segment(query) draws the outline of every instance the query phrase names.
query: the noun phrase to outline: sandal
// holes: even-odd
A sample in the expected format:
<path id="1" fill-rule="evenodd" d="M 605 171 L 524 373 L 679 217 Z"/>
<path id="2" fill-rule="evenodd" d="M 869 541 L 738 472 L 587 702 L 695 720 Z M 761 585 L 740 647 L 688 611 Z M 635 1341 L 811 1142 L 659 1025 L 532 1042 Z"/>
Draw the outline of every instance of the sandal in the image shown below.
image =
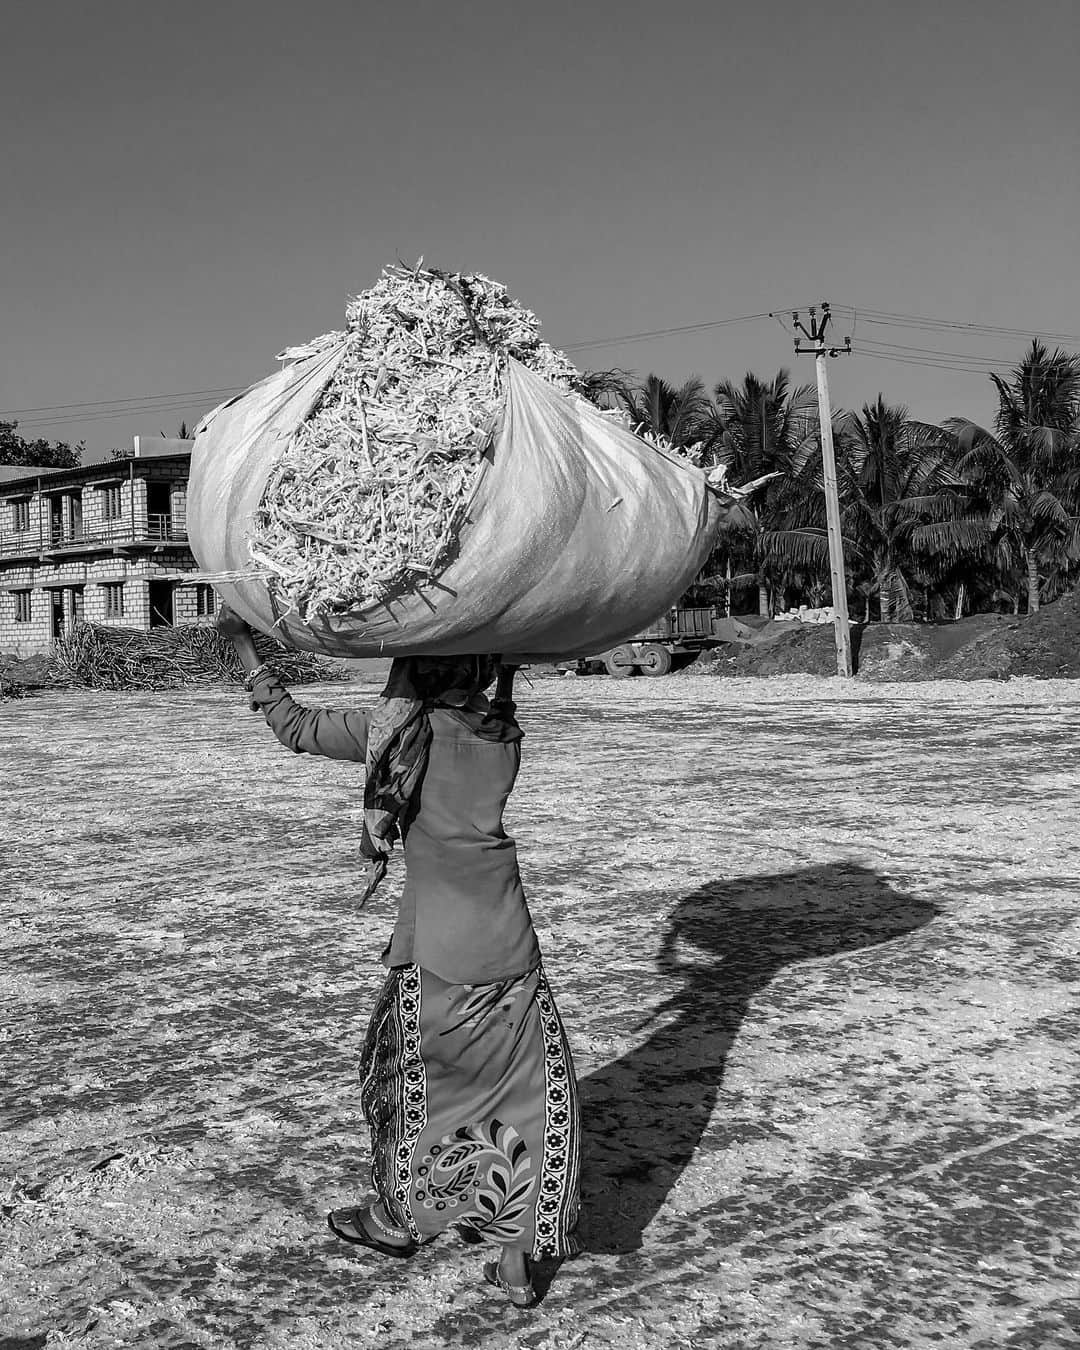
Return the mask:
<path id="1" fill-rule="evenodd" d="M 500 1275 L 498 1261 L 484 1263 L 483 1275 L 486 1282 L 507 1295 L 510 1301 L 517 1307 L 525 1309 L 533 1307 L 538 1301 L 538 1296 L 530 1278 L 528 1283 L 522 1286 L 512 1285 Z M 525 1266 L 528 1273 L 528 1259 Z"/>
<path id="2" fill-rule="evenodd" d="M 411 1257 L 418 1249 L 418 1244 L 410 1238 L 408 1244 L 396 1245 L 382 1241 L 370 1233 L 365 1225 L 365 1218 L 388 1235 L 397 1236 L 396 1230 L 389 1228 L 379 1220 L 372 1207 L 331 1211 L 327 1216 L 328 1226 L 335 1236 L 349 1243 L 363 1246 L 387 1256 L 400 1259 Z M 351 1225 L 356 1231 L 351 1233 L 338 1226 L 337 1219 Z"/>

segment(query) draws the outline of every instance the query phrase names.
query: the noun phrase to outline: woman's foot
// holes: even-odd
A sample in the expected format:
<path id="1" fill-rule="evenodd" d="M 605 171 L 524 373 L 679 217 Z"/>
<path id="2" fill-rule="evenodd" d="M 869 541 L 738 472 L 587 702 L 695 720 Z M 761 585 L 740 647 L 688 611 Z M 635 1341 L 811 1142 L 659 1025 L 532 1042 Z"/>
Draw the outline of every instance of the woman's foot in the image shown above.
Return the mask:
<path id="1" fill-rule="evenodd" d="M 344 1240 L 392 1255 L 411 1256 L 417 1246 L 410 1234 L 391 1223 L 382 1203 L 378 1202 L 366 1208 L 352 1208 L 333 1211 L 328 1216 L 328 1224 L 335 1235 Z"/>
<path id="2" fill-rule="evenodd" d="M 531 1308 L 537 1301 L 537 1295 L 532 1283 L 529 1257 L 527 1253 L 519 1249 L 504 1247 L 499 1261 L 486 1263 L 482 1271 L 486 1282 L 504 1293 L 516 1307 Z"/>

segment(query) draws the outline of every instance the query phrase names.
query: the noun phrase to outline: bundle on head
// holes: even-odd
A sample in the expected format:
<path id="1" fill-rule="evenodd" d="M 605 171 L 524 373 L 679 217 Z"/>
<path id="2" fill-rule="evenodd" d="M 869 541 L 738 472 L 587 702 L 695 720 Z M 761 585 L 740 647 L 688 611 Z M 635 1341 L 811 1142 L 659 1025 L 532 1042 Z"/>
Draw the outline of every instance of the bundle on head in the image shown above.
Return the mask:
<path id="1" fill-rule="evenodd" d="M 282 353 L 282 359 L 307 357 L 345 340 L 344 356 L 321 399 L 268 479 L 251 536 L 251 559 L 269 574 L 269 586 L 284 608 L 307 615 L 340 611 L 385 600 L 443 569 L 453 556 L 455 538 L 483 453 L 490 443 L 502 407 L 507 359 L 511 356 L 568 394 L 580 391 L 581 377 L 565 357 L 540 340 L 537 317 L 509 297 L 504 287 L 480 274 L 448 275 L 420 266 L 388 268 L 375 286 L 348 303 L 345 330 Z"/>

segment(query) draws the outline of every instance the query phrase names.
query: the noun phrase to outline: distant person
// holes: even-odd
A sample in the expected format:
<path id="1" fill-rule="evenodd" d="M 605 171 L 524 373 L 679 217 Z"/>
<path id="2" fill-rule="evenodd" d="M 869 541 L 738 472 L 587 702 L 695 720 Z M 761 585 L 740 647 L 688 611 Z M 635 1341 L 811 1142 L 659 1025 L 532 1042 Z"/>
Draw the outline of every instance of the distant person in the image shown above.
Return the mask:
<path id="1" fill-rule="evenodd" d="M 483 1265 L 484 1278 L 522 1308 L 536 1303 L 531 1262 L 574 1254 L 579 1202 L 579 1122 L 576 1079 L 567 1040 L 549 987 L 520 879 L 515 844 L 503 828 L 503 812 L 519 770 L 521 737 L 512 696 L 513 672 L 489 656 L 395 659 L 384 691 L 374 711 L 339 712 L 301 708 L 257 654 L 249 626 L 226 607 L 217 624 L 232 640 L 248 675 L 245 687 L 279 740 L 291 750 L 366 764 L 362 850 L 370 868 L 360 903 L 381 883 L 392 841 L 401 838 L 406 875 L 393 934 L 382 958 L 390 973 L 373 1008 L 361 1057 L 361 1103 L 372 1137 L 374 1202 L 329 1213 L 328 1224 L 337 1237 L 392 1258 L 405 1258 L 452 1226 L 465 1241 L 498 1243 L 500 1258 Z M 498 676 L 493 698 L 485 692 Z"/>

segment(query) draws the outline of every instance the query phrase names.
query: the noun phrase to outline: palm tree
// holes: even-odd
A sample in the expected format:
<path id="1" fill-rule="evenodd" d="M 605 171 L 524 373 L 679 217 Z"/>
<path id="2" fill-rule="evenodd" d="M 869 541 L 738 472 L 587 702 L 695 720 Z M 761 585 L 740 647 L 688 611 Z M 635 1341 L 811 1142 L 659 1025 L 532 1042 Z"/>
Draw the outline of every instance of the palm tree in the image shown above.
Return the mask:
<path id="1" fill-rule="evenodd" d="M 816 393 L 809 384 L 791 388 L 789 371 L 781 369 L 770 383 L 748 371 L 740 386 L 724 380 L 715 387 L 712 408 L 699 421 L 703 464 L 725 466 L 732 481 L 741 483 L 774 471 L 786 475 L 763 488 L 752 504 L 749 500 L 731 509 L 721 535 L 728 570 L 736 554 L 757 585 L 759 614 L 771 615 L 776 591 L 794 568 L 820 568 L 827 558 L 827 538 L 820 522 L 815 519 L 804 481 L 790 474 L 797 457 L 817 431 Z"/>
<path id="2" fill-rule="evenodd" d="M 955 439 L 958 472 L 985 498 L 994 530 L 994 543 L 1000 568 L 1021 565 L 1026 579 L 1028 613 L 1037 612 L 1041 600 L 1041 571 L 1066 576 L 1080 553 L 1080 359 L 1057 349 L 1052 354 L 1036 339 L 1007 378 L 992 374 L 998 398 L 995 435 L 965 418 L 952 418 L 944 426 Z"/>
<path id="3" fill-rule="evenodd" d="M 637 431 L 669 443 L 678 448 L 686 448 L 699 442 L 702 420 L 709 412 L 709 403 L 702 380 L 695 375 L 677 387 L 654 374 L 649 374 L 643 383 L 635 384 L 629 383 L 614 391 Z"/>
<path id="4" fill-rule="evenodd" d="M 843 413 L 837 427 L 841 451 L 838 468 L 844 528 L 865 564 L 866 575 L 860 589 L 867 598 L 877 595 L 882 621 L 912 621 L 912 587 L 932 580 L 934 570 L 985 549 L 988 535 L 986 519 L 971 508 L 965 483 L 957 474 L 939 428 L 910 420 L 906 407 L 886 404 L 880 392 L 875 403 L 864 405 L 861 414 Z"/>

